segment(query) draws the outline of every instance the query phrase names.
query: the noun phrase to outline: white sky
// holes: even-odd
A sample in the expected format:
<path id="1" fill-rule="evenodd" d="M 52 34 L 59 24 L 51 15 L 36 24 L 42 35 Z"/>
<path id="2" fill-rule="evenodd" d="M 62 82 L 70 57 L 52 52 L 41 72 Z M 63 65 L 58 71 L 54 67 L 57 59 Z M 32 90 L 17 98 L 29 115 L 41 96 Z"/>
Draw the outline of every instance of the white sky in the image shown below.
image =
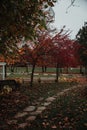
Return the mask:
<path id="1" fill-rule="evenodd" d="M 66 30 L 70 29 L 72 31 L 71 36 L 72 39 L 76 38 L 75 37 L 75 36 L 79 30 L 84 24 L 85 20 L 87 23 L 87 0 L 76 0 L 74 4 L 76 6 L 72 6 L 67 10 L 67 9 L 70 4 L 70 1 L 72 0 L 58 0 L 58 2 L 53 9 L 55 13 L 55 19 L 54 26 L 58 28 L 56 29 L 59 29 L 60 30 L 65 24 L 66 28 L 65 28 Z M 67 13 L 65 12 L 67 11 Z"/>

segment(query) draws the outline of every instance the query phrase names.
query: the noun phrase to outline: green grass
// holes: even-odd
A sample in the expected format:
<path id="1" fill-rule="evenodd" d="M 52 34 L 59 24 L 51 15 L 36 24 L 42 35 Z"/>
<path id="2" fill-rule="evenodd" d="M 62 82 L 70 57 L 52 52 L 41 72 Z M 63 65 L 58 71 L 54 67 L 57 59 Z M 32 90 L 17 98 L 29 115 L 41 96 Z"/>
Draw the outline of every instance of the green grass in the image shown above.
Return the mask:
<path id="1" fill-rule="evenodd" d="M 31 65 L 30 67 L 29 65 L 28 69 L 25 67 L 15 67 L 14 72 L 11 72 L 11 68 L 9 67 L 7 67 L 7 78 L 30 78 L 32 69 Z M 56 78 L 56 76 L 55 75 L 51 75 L 51 73 L 56 74 L 56 68 L 52 67 L 48 68 L 50 67 L 48 67 L 46 72 L 48 75 L 44 75 L 45 73 L 42 73 L 42 67 L 37 67 L 36 65 L 35 72 L 34 74 L 37 73 L 40 75 L 35 75 L 33 76 L 38 78 L 45 77 L 52 77 Z M 68 71 L 69 74 L 80 73 L 80 72 L 79 68 L 71 68 L 73 69 L 69 68 Z M 62 73 L 66 73 L 65 69 L 63 67 L 62 69 Z M 0 73 L 2 73 L 2 67 L 0 67 Z M 0 78 L 2 79 L 2 74 L 0 74 Z M 83 70 L 84 72 L 84 67 Z"/>
<path id="2" fill-rule="evenodd" d="M 33 67 L 29 66 L 28 69 L 25 67 L 15 67 L 14 70 L 15 73 L 27 72 L 28 70 L 28 73 L 31 72 L 32 68 Z M 71 68 L 73 69 L 69 68 L 68 69 L 69 73 L 79 73 L 80 71 L 80 69 L 78 68 Z M 49 72 L 55 73 L 56 72 L 56 68 L 52 67 L 48 67 L 47 69 L 47 73 L 51 73 Z M 36 65 L 35 72 L 41 73 L 42 71 L 42 67 L 37 67 Z M 10 73 L 11 73 L 11 68 L 9 67 L 7 67 L 7 72 Z M 63 73 L 65 73 L 65 69 L 63 67 L 62 69 Z M 2 67 L 0 67 L 0 74 L 2 71 Z M 83 70 L 84 72 L 84 67 Z"/>
<path id="3" fill-rule="evenodd" d="M 10 67 L 7 67 L 7 78 L 30 78 L 31 74 L 31 69 L 33 68 L 29 67 L 28 66 L 28 71 L 27 73 L 26 67 L 16 67 L 14 70 L 14 72 L 11 72 Z M 47 72 L 45 73 L 42 73 L 42 68 L 40 67 L 36 67 L 35 70 L 34 77 L 40 78 L 43 77 L 55 77 L 53 78 L 57 77 L 54 75 L 50 75 L 53 74 L 51 73 L 56 74 L 56 68 L 47 68 Z M 69 74 L 78 73 L 79 73 L 79 68 L 73 68 L 72 71 L 69 67 L 68 71 L 69 69 Z M 64 73 L 65 73 L 64 68 L 62 68 L 63 72 Z M 0 67 L 0 73 L 2 71 Z M 35 75 L 37 73 L 40 75 Z M 48 75 L 45 74 L 47 73 Z"/>

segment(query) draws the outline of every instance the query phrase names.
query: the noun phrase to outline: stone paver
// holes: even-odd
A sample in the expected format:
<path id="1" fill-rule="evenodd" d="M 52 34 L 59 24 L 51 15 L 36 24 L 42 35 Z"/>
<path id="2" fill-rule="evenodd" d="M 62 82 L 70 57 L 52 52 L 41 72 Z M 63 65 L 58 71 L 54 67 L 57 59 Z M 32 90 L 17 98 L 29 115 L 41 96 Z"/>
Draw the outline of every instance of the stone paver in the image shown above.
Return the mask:
<path id="1" fill-rule="evenodd" d="M 42 111 L 46 109 L 46 107 L 44 106 L 40 106 L 42 107 L 38 107 L 37 110 L 38 111 Z"/>
<path id="2" fill-rule="evenodd" d="M 23 117 L 29 114 L 26 112 L 20 112 L 22 113 L 17 113 L 15 116 L 15 118 L 18 118 Z"/>
<path id="3" fill-rule="evenodd" d="M 11 125 L 9 124 L 17 124 L 17 120 L 9 120 L 8 119 L 7 124 Z"/>
<path id="4" fill-rule="evenodd" d="M 36 116 L 30 116 L 25 120 L 28 121 L 34 121 L 36 118 Z"/>
<path id="5" fill-rule="evenodd" d="M 25 123 L 22 123 L 17 126 L 20 128 L 24 128 L 29 124 Z"/>
<path id="6" fill-rule="evenodd" d="M 35 106 L 28 106 L 28 107 L 23 110 L 23 111 L 30 112 L 34 111 L 36 108 Z"/>
<path id="7" fill-rule="evenodd" d="M 42 105 L 46 107 L 47 106 L 51 104 L 51 102 L 45 102 L 40 105 Z"/>
<path id="8" fill-rule="evenodd" d="M 38 110 L 34 112 L 29 113 L 31 114 L 29 115 L 37 116 L 37 115 L 42 113 L 42 110 Z"/>
<path id="9" fill-rule="evenodd" d="M 55 100 L 57 98 L 51 97 L 50 97 L 46 99 L 47 102 L 51 102 Z"/>

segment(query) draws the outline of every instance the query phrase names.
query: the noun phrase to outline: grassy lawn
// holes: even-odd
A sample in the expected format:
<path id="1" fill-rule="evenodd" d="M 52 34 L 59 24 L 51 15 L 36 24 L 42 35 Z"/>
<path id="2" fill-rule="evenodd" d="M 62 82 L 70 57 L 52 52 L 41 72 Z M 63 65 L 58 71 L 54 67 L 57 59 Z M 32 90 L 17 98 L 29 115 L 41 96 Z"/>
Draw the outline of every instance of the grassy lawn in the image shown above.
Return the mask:
<path id="1" fill-rule="evenodd" d="M 63 89 L 72 87 L 73 84 L 65 82 L 61 83 L 57 84 L 59 83 L 44 83 L 40 84 L 36 83 L 34 84 L 33 88 L 30 88 L 28 84 L 22 85 L 21 86 L 18 90 L 14 91 L 10 92 L 12 93 L 1 95 L 0 98 L 0 129 L 6 130 L 9 129 L 9 125 L 7 123 L 8 120 L 12 120 L 13 116 L 17 113 L 22 111 L 26 106 L 32 105 L 36 105 L 36 104 L 40 98 L 43 98 L 43 102 L 42 100 L 43 103 L 45 99 L 50 96 L 56 95 L 57 93 L 62 91 Z M 10 129 L 13 129 L 14 127 L 14 129 L 15 130 L 14 126 L 12 126 L 13 128 Z"/>
<path id="2" fill-rule="evenodd" d="M 76 89 L 67 93 L 66 93 L 58 98 L 50 105 L 47 108 L 42 114 L 38 115 L 35 121 L 27 126 L 29 127 L 24 128 L 24 130 L 37 130 L 35 129 L 42 130 L 49 130 L 53 129 L 60 130 L 86 130 L 87 128 L 87 95 L 84 94 L 84 87 L 80 88 L 82 89 Z M 23 130 L 20 128 L 18 129 L 16 125 L 17 124 L 9 126 L 7 122 L 13 118 L 15 114 L 22 111 L 26 106 L 33 105 L 39 105 L 35 103 L 37 103 L 39 99 L 43 98 L 44 99 L 40 102 L 43 103 L 46 98 L 50 96 L 56 95 L 57 93 L 62 91 L 63 89 L 70 88 L 73 86 L 73 83 L 65 82 L 60 82 L 59 84 L 57 83 L 44 83 L 40 84 L 36 83 L 34 84 L 33 88 L 30 88 L 28 84 L 22 85 L 21 86 L 19 89 L 8 94 L 6 94 L 2 96 L 0 96 L 0 129 L 7 130 Z M 23 122 L 23 119 L 22 119 L 20 123 Z M 76 84 L 74 83 L 74 85 L 78 85 Z"/>
<path id="3" fill-rule="evenodd" d="M 30 65 L 27 69 L 27 67 L 15 67 L 14 69 L 14 73 L 26 73 L 26 72 L 30 73 L 32 69 L 32 68 Z M 68 68 L 68 72 L 71 73 L 80 73 L 80 68 Z M 54 67 L 48 67 L 46 71 L 48 73 L 55 73 L 56 72 L 56 68 Z M 35 72 L 36 74 L 37 72 L 40 73 L 42 72 L 42 67 L 37 67 L 36 65 Z M 7 67 L 7 72 L 10 73 L 11 73 L 11 68 L 9 67 Z M 65 73 L 66 68 L 65 70 L 65 68 L 61 68 L 63 73 Z M 0 67 L 0 73 L 2 73 L 2 67 Z M 83 70 L 84 72 L 84 67 Z"/>

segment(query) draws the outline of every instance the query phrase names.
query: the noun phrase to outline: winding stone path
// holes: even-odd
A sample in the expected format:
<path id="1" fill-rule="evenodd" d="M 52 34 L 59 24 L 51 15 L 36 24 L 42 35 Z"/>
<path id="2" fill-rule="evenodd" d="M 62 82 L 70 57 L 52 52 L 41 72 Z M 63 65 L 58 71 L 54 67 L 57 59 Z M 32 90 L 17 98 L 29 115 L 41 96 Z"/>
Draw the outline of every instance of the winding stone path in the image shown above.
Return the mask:
<path id="1" fill-rule="evenodd" d="M 81 85 L 75 86 L 74 86 L 71 88 L 66 89 L 56 94 L 55 96 L 49 97 L 47 99 L 46 98 L 44 102 L 42 102 L 43 99 L 42 97 L 39 101 L 41 101 L 41 102 L 38 102 L 38 106 L 36 105 L 37 106 L 33 105 L 35 106 L 29 106 L 25 108 L 22 112 L 18 113 L 14 116 L 14 117 L 15 118 L 10 121 L 8 121 L 8 124 L 17 124 L 18 126 L 18 128 L 24 128 L 28 126 L 29 122 L 31 122 L 35 120 L 38 114 L 40 114 L 55 100 L 57 99 L 55 98 L 59 98 L 58 97 L 63 95 L 63 94 L 76 88 L 77 87 L 78 87 L 78 88 L 82 86 Z M 24 118 L 25 116 L 25 118 L 24 122 L 19 124 L 18 121 L 23 118 Z"/>

